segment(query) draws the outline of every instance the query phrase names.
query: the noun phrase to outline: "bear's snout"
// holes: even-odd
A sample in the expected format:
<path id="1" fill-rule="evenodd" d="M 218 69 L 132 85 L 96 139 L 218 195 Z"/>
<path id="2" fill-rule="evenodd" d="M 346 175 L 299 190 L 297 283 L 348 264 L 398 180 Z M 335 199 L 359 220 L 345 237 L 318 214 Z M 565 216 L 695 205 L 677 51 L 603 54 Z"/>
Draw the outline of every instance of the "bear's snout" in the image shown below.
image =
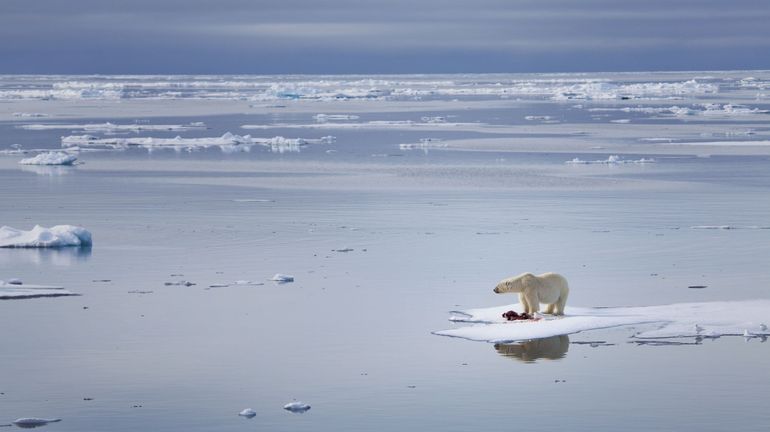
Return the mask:
<path id="1" fill-rule="evenodd" d="M 499 293 L 498 287 L 495 287 L 493 290 L 494 293 Z"/>

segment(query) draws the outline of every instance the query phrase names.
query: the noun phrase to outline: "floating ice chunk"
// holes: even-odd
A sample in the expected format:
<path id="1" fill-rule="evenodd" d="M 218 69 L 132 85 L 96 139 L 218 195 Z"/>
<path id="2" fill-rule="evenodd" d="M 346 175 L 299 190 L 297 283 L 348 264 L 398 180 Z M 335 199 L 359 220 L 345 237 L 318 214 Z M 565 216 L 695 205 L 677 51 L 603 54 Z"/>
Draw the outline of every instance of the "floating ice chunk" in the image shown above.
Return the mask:
<path id="1" fill-rule="evenodd" d="M 400 144 L 399 147 L 402 150 L 408 150 L 419 149 L 424 150 L 431 149 L 446 148 L 449 146 L 439 138 L 421 138 L 417 144 Z"/>
<path id="2" fill-rule="evenodd" d="M 283 274 L 277 273 L 270 279 L 273 281 L 281 283 L 294 282 L 294 276 Z"/>
<path id="3" fill-rule="evenodd" d="M 770 229 L 770 226 L 747 226 L 725 225 L 700 225 L 696 226 L 691 226 L 690 229 L 713 230 L 726 230 L 747 229 L 754 229 L 763 230 Z"/>
<path id="4" fill-rule="evenodd" d="M 269 138 L 259 138 L 248 135 L 240 136 L 228 132 L 219 137 L 183 138 L 179 136 L 172 138 L 136 137 L 124 138 L 101 138 L 91 135 L 73 135 L 61 137 L 61 145 L 65 148 L 71 147 L 111 149 L 124 149 L 130 147 L 141 147 L 149 149 L 164 148 L 193 150 L 219 146 L 223 151 L 248 151 L 253 145 L 260 145 L 268 147 L 274 152 L 297 151 L 302 147 L 312 144 L 327 144 L 335 142 L 335 136 L 326 136 L 318 139 L 288 138 L 280 136 Z"/>
<path id="5" fill-rule="evenodd" d="M 48 114 L 40 113 L 15 112 L 12 114 L 14 117 L 25 118 L 37 118 L 46 117 L 50 116 Z"/>
<path id="6" fill-rule="evenodd" d="M 248 408 L 243 410 L 237 415 L 248 418 L 252 418 L 256 416 L 257 415 L 256 411 L 250 408 Z"/>
<path id="7" fill-rule="evenodd" d="M 529 121 L 549 121 L 555 119 L 551 116 L 545 115 L 527 115 L 529 116 L 525 116 L 525 119 Z"/>
<path id="8" fill-rule="evenodd" d="M 91 233 L 82 227 L 69 225 L 59 225 L 48 228 L 37 225 L 30 231 L 19 230 L 6 226 L 0 227 L 0 248 L 45 248 L 79 246 L 86 247 L 92 245 L 92 237 Z"/>
<path id="9" fill-rule="evenodd" d="M 33 285 L 18 283 L 13 282 L 17 280 L 12 279 L 6 282 L 0 280 L 0 299 L 21 299 L 45 297 L 74 296 L 79 294 L 74 293 L 59 286 Z"/>
<path id="10" fill-rule="evenodd" d="M 77 160 L 76 156 L 60 152 L 48 152 L 44 153 L 41 153 L 34 157 L 22 159 L 19 163 L 25 165 L 73 165 Z"/>
<path id="11" fill-rule="evenodd" d="M 566 161 L 565 164 L 576 165 L 588 165 L 595 164 L 612 165 L 635 164 L 641 164 L 656 163 L 655 159 L 642 158 L 637 160 L 624 160 L 619 156 L 615 155 L 611 155 L 605 160 L 596 160 L 592 161 L 582 160 L 577 157 L 569 161 Z"/>
<path id="12" fill-rule="evenodd" d="M 33 428 L 46 425 L 46 424 L 55 422 L 59 422 L 62 420 L 57 418 L 55 419 L 31 418 L 19 418 L 12 423 L 18 427 L 25 428 Z"/>
<path id="13" fill-rule="evenodd" d="M 20 279 L 16 278 L 11 278 L 13 279 L 9 279 L 6 283 L 12 285 L 22 285 L 23 283 L 24 282 Z"/>
<path id="14" fill-rule="evenodd" d="M 295 401 L 284 405 L 284 409 L 294 413 L 303 413 L 307 411 L 311 408 L 311 406 L 300 401 Z"/>
<path id="15" fill-rule="evenodd" d="M 88 132 L 119 132 L 126 131 L 130 132 L 153 131 L 185 131 L 202 129 L 206 129 L 205 123 L 201 122 L 194 122 L 187 124 L 163 124 L 157 125 L 137 123 L 138 124 L 116 124 L 108 122 L 104 123 L 69 124 L 61 123 L 35 124 L 26 124 L 17 126 L 17 128 L 28 130 L 82 130 Z"/>
<path id="16" fill-rule="evenodd" d="M 640 339 L 665 338 L 741 336 L 746 329 L 754 336 L 767 336 L 767 330 L 760 325 L 770 317 L 770 300 L 674 304 L 658 306 L 598 308 L 567 307 L 564 317 L 545 316 L 540 321 L 506 321 L 502 316 L 503 312 L 516 308 L 521 309 L 520 304 L 452 312 L 451 321 L 472 324 L 468 326 L 434 332 L 439 335 L 463 338 L 476 341 L 499 342 L 520 341 L 575 333 L 605 328 L 647 324 L 655 324 L 654 329 L 641 331 L 633 336 Z"/>
<path id="17" fill-rule="evenodd" d="M 359 116 L 355 115 L 339 114 L 318 114 L 313 117 L 317 122 L 322 123 L 333 121 L 344 121 L 355 120 L 359 119 Z"/>

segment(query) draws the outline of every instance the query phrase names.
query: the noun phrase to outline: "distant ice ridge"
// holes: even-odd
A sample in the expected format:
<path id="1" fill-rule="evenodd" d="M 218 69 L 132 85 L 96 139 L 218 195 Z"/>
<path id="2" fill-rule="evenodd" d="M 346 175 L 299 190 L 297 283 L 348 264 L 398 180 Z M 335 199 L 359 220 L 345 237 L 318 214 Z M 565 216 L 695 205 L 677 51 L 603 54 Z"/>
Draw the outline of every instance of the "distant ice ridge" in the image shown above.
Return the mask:
<path id="1" fill-rule="evenodd" d="M 449 146 L 438 138 L 423 138 L 419 140 L 419 143 L 400 144 L 399 147 L 402 150 L 414 150 L 416 149 L 423 150 L 445 148 Z"/>
<path id="2" fill-rule="evenodd" d="M 21 299 L 30 298 L 49 297 L 72 296 L 77 294 L 58 286 L 32 285 L 24 284 L 14 280 L 6 282 L 0 280 L 0 299 Z"/>
<path id="3" fill-rule="evenodd" d="M 591 108 L 587 111 L 596 112 L 610 112 L 615 111 L 629 113 L 637 113 L 666 116 L 685 117 L 694 116 L 718 117 L 723 118 L 747 116 L 770 113 L 770 111 L 757 108 L 750 108 L 744 105 L 734 104 L 727 104 L 709 103 L 694 105 L 692 108 L 688 107 L 673 106 L 667 107 L 652 107 L 646 106 L 613 108 L 603 107 Z"/>
<path id="4" fill-rule="evenodd" d="M 312 144 L 326 144 L 334 142 L 335 138 L 331 136 L 327 136 L 317 139 L 306 139 L 300 138 L 292 139 L 279 136 L 271 138 L 259 138 L 248 135 L 240 136 L 228 132 L 219 137 L 185 138 L 178 136 L 174 138 L 135 137 L 125 138 L 112 137 L 108 138 L 101 138 L 90 135 L 75 135 L 65 136 L 60 139 L 62 147 L 125 149 L 129 147 L 141 147 L 149 149 L 168 148 L 175 149 L 194 150 L 212 147 L 218 147 L 226 152 L 249 151 L 253 145 L 261 145 L 269 148 L 274 152 L 298 152 L 301 147 Z"/>
<path id="5" fill-rule="evenodd" d="M 578 165 L 587 165 L 592 164 L 611 165 L 636 164 L 641 164 L 656 163 L 655 159 L 649 158 L 643 158 L 636 160 L 624 160 L 619 156 L 615 155 L 611 155 L 605 160 L 596 160 L 592 161 L 582 160 L 577 157 L 571 160 L 565 162 L 565 164 Z"/>
<path id="6" fill-rule="evenodd" d="M 333 121 L 344 121 L 355 120 L 359 119 L 359 116 L 355 115 L 339 114 L 318 114 L 313 117 L 317 122 L 322 123 Z"/>
<path id="7" fill-rule="evenodd" d="M 495 343 L 521 341 L 613 327 L 650 325 L 650 329 L 637 332 L 632 336 L 641 339 L 664 338 L 683 338 L 698 337 L 702 338 L 728 336 L 766 337 L 770 334 L 765 323 L 770 322 L 770 300 L 750 300 L 752 301 L 689 303 L 657 306 L 600 308 L 566 307 L 564 317 L 545 316 L 541 321 L 507 321 L 501 314 L 512 309 L 523 310 L 518 304 L 453 312 L 450 321 L 472 324 L 467 326 L 434 332 L 434 334 Z"/>
<path id="8" fill-rule="evenodd" d="M 19 163 L 23 165 L 72 165 L 77 161 L 77 157 L 72 155 L 60 152 L 47 152 L 45 153 L 41 153 L 34 157 L 22 159 Z"/>
<path id="9" fill-rule="evenodd" d="M 48 124 L 26 124 L 15 126 L 18 128 L 28 130 L 82 130 L 88 132 L 115 132 L 128 131 L 132 132 L 149 131 L 184 131 L 200 129 L 206 129 L 206 125 L 201 122 L 194 122 L 182 125 L 163 125 L 141 124 L 115 124 L 107 122 L 105 123 L 67 124 L 58 124 L 54 123 Z"/>
<path id="10" fill-rule="evenodd" d="M 48 228 L 37 225 L 33 229 L 28 231 L 20 230 L 6 226 L 0 227 L 0 248 L 48 248 L 78 246 L 92 246 L 92 237 L 91 233 L 82 227 L 69 225 L 59 225 Z"/>

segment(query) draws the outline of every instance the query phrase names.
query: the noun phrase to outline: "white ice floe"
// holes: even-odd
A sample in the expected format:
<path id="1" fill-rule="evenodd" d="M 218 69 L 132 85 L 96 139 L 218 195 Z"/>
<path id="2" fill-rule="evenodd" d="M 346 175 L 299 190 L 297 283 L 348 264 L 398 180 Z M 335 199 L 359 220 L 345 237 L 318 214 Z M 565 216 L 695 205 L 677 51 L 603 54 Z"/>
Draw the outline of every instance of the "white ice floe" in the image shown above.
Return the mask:
<path id="1" fill-rule="evenodd" d="M 463 327 L 433 332 L 434 334 L 488 342 L 508 342 L 550 337 L 613 327 L 630 326 L 643 328 L 632 336 L 641 339 L 664 338 L 742 336 L 747 329 L 753 336 L 760 337 L 770 335 L 761 325 L 770 318 L 770 300 L 753 300 L 749 301 L 692 303 L 636 307 L 605 307 L 599 308 L 567 307 L 563 317 L 546 316 L 539 321 L 508 321 L 501 315 L 508 310 L 523 310 L 519 304 L 452 312 L 451 321 L 471 324 Z"/>
<path id="2" fill-rule="evenodd" d="M 303 413 L 309 410 L 311 406 L 307 404 L 300 401 L 295 401 L 284 405 L 283 409 L 295 413 Z"/>
<path id="3" fill-rule="evenodd" d="M 273 281 L 281 283 L 292 282 L 294 282 L 294 276 L 283 274 L 277 273 L 270 279 Z"/>
<path id="4" fill-rule="evenodd" d="M 141 147 L 149 149 L 166 148 L 192 150 L 214 147 L 218 147 L 227 152 L 240 151 L 249 151 L 252 146 L 261 145 L 269 148 L 274 152 L 285 152 L 298 151 L 302 147 L 312 144 L 328 144 L 334 142 L 335 138 L 331 136 L 327 136 L 317 139 L 306 139 L 300 138 L 292 139 L 279 136 L 268 138 L 259 138 L 248 135 L 240 136 L 228 132 L 219 137 L 183 138 L 179 136 L 172 138 L 136 137 L 122 138 L 113 137 L 109 138 L 101 138 L 90 135 L 73 135 L 61 137 L 61 145 L 66 148 L 71 147 L 86 148 L 90 147 L 116 149 L 124 149 L 130 147 Z"/>
<path id="5" fill-rule="evenodd" d="M 199 122 L 194 122 L 186 124 L 164 125 L 140 124 L 142 123 L 132 124 L 116 124 L 107 122 L 104 123 L 66 124 L 49 123 L 51 124 L 25 124 L 17 126 L 17 128 L 28 130 L 82 130 L 88 132 L 130 132 L 153 131 L 184 131 L 206 129 L 205 123 Z"/>
<path id="6" fill-rule="evenodd" d="M 73 165 L 77 161 L 77 157 L 73 155 L 61 152 L 44 152 L 46 153 L 41 153 L 34 157 L 22 159 L 19 163 L 23 165 Z"/>
<path id="7" fill-rule="evenodd" d="M 0 300 L 15 299 L 21 299 L 45 297 L 74 296 L 79 294 L 74 293 L 59 286 L 33 285 L 20 283 L 13 283 L 14 279 L 6 282 L 0 280 Z"/>
<path id="8" fill-rule="evenodd" d="M 36 118 L 49 117 L 49 114 L 39 113 L 17 112 L 14 112 L 12 117 L 23 118 Z"/>
<path id="9" fill-rule="evenodd" d="M 344 121 L 355 120 L 359 119 L 359 116 L 355 115 L 339 114 L 318 114 L 313 117 L 317 122 L 322 123 L 333 121 Z"/>
<path id="10" fill-rule="evenodd" d="M 730 225 L 699 225 L 695 226 L 691 226 L 690 229 L 713 230 L 726 230 L 749 229 L 755 229 L 753 230 L 760 229 L 758 230 L 770 229 L 770 226 L 762 226 L 750 225 L 746 226 Z"/>
<path id="11" fill-rule="evenodd" d="M 402 150 L 413 150 L 417 149 L 422 150 L 434 149 L 447 148 L 448 145 L 438 138 L 423 138 L 419 140 L 419 143 L 412 143 L 400 144 L 399 147 Z"/>
<path id="12" fill-rule="evenodd" d="M 619 156 L 615 155 L 611 155 L 605 160 L 596 160 L 592 161 L 584 160 L 577 158 L 565 162 L 565 164 L 578 165 L 587 165 L 592 164 L 611 165 L 636 164 L 641 164 L 656 163 L 655 159 L 649 158 L 643 158 L 636 160 L 627 160 L 623 159 Z"/>
<path id="13" fill-rule="evenodd" d="M 257 415 L 256 411 L 250 408 L 248 408 L 243 410 L 237 415 L 248 418 L 252 418 L 256 416 Z"/>
<path id="14" fill-rule="evenodd" d="M 28 231 L 20 230 L 6 226 L 0 227 L 0 248 L 50 248 L 74 246 L 92 246 L 92 237 L 91 233 L 82 227 L 69 225 L 59 225 L 48 228 L 37 225 L 33 229 Z"/>
<path id="15" fill-rule="evenodd" d="M 57 418 L 55 419 L 31 418 L 20 418 L 12 422 L 13 424 L 19 427 L 24 428 L 33 428 L 46 425 L 46 424 L 55 422 L 59 422 L 62 420 Z"/>
<path id="16" fill-rule="evenodd" d="M 741 147 L 762 146 L 760 147 L 770 146 L 770 140 L 743 140 L 739 141 L 702 141 L 680 142 L 674 142 L 668 143 L 673 145 L 690 146 L 709 146 L 732 147 Z"/>

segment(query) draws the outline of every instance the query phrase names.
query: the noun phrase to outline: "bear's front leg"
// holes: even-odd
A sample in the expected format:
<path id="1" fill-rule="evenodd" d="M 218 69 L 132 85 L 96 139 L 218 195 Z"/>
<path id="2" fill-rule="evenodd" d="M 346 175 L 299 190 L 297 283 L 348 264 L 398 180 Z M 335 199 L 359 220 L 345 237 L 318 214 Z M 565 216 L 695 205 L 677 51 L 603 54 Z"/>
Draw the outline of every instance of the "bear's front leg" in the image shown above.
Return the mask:
<path id="1" fill-rule="evenodd" d="M 540 304 L 538 296 L 536 290 L 532 289 L 529 289 L 522 292 L 526 304 L 526 308 L 525 312 L 532 314 L 536 312 L 539 312 L 539 308 Z"/>
<path id="2" fill-rule="evenodd" d="M 554 303 L 548 305 L 545 311 L 546 314 L 554 314 L 554 312 L 556 308 L 556 304 Z"/>
<path id="3" fill-rule="evenodd" d="M 524 309 L 524 312 L 529 313 L 530 311 L 530 307 L 528 303 L 527 299 L 523 292 L 519 292 L 519 300 L 521 304 Z"/>

